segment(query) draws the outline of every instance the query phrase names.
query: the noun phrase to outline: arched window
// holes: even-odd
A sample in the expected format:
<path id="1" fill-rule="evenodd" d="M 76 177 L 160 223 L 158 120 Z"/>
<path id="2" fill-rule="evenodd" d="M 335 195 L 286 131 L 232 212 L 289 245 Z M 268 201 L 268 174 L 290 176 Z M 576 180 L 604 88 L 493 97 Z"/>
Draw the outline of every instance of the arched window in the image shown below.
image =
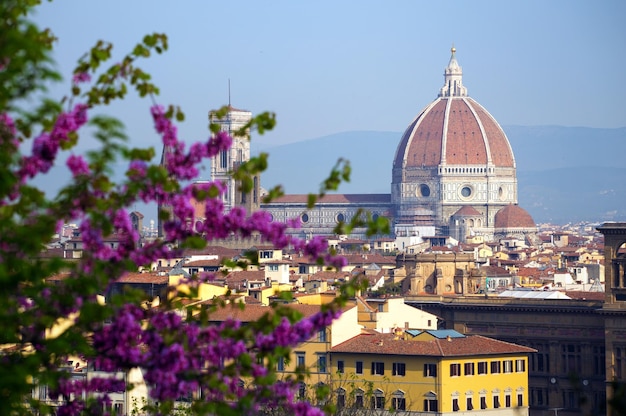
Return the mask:
<path id="1" fill-rule="evenodd" d="M 471 391 L 466 392 L 466 410 L 470 411 L 474 409 L 474 405 L 473 400 L 474 392 L 470 390 Z"/>
<path id="2" fill-rule="evenodd" d="M 346 390 L 340 387 L 336 391 L 337 400 L 336 403 L 337 410 L 343 409 L 345 407 L 346 401 Z"/>
<path id="3" fill-rule="evenodd" d="M 423 411 L 426 412 L 437 412 L 438 410 L 438 402 L 436 393 L 432 391 L 431 391 L 424 395 L 424 402 Z"/>
<path id="4" fill-rule="evenodd" d="M 377 389 L 373 392 L 372 399 L 371 408 L 374 409 L 381 409 L 381 410 L 385 408 L 385 400 L 384 393 L 381 389 Z"/>
<path id="5" fill-rule="evenodd" d="M 460 395 L 458 391 L 456 391 L 452 393 L 452 409 L 454 412 L 458 412 L 460 410 L 459 399 L 459 395 Z"/>
<path id="6" fill-rule="evenodd" d="M 406 400 L 404 391 L 400 390 L 397 390 L 393 393 L 392 398 L 392 408 L 395 410 L 406 410 Z"/>
<path id="7" fill-rule="evenodd" d="M 364 391 L 360 388 L 355 391 L 354 396 L 354 408 L 359 408 L 357 409 L 363 408 L 364 402 Z"/>
<path id="8" fill-rule="evenodd" d="M 500 390 L 496 388 L 492 391 L 493 403 L 493 408 L 496 409 L 501 407 L 500 398 Z"/>

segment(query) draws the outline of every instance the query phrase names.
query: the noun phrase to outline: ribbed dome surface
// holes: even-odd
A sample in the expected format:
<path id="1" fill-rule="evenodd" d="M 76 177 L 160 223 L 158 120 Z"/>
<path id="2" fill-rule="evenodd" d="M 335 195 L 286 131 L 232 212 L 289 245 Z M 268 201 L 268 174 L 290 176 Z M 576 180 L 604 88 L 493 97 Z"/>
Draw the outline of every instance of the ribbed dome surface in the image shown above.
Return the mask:
<path id="1" fill-rule="evenodd" d="M 499 210 L 496 214 L 494 220 L 494 226 L 496 229 L 509 228 L 535 228 L 536 225 L 533 219 L 527 211 L 517 205 L 509 205 Z"/>
<path id="2" fill-rule="evenodd" d="M 400 141 L 394 162 L 394 167 L 435 167 L 441 165 L 472 165 L 504 167 L 515 167 L 513 153 L 505 133 L 496 121 L 480 104 L 468 97 L 440 97 L 423 110 L 408 127 Z"/>

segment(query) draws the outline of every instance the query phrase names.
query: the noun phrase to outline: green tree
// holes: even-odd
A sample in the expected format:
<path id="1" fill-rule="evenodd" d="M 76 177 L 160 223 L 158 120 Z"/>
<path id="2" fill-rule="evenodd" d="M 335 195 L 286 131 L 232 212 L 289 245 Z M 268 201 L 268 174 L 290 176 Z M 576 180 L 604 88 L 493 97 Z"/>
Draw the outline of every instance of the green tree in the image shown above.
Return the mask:
<path id="1" fill-rule="evenodd" d="M 58 102 L 46 97 L 46 87 L 61 79 L 51 58 L 54 35 L 35 26 L 28 17 L 40 2 L 36 0 L 7 0 L 0 3 L 0 306 L 0 414 L 47 414 L 54 410 L 61 414 L 99 414 L 107 404 L 109 392 L 133 387 L 114 377 L 73 380 L 65 369 L 69 357 L 80 357 L 113 374 L 141 367 L 151 388 L 144 412 L 167 414 L 173 412 L 179 398 L 191 398 L 184 410 L 194 414 L 252 414 L 279 405 L 293 414 L 313 414 L 322 412 L 308 403 L 293 400 L 295 390 L 306 374 L 279 382 L 273 370 L 279 357 L 288 357 L 290 349 L 330 323 L 345 300 L 354 294 L 356 284 L 345 284 L 338 299 L 310 318 L 302 319 L 289 309 L 277 306 L 260 321 L 244 326 L 236 321 L 208 324 L 212 308 L 180 314 L 183 293 L 163 302 L 159 308 L 146 308 L 146 295 L 133 292 L 118 295 L 105 305 L 96 300 L 106 287 L 122 275 L 160 259 L 176 258 L 185 248 L 202 248 L 209 242 L 232 234 L 246 237 L 253 233 L 279 248 L 292 247 L 332 266 L 341 266 L 345 260 L 328 251 L 324 239 L 298 240 L 286 235 L 287 224 L 273 223 L 267 212 L 247 213 L 238 208 L 225 213 L 220 201 L 221 183 L 192 184 L 201 163 L 230 146 L 231 137 L 210 124 L 207 140 L 188 147 L 178 139 L 175 122 L 183 122 L 184 114 L 179 107 L 150 106 L 155 128 L 170 151 L 164 165 L 153 163 L 155 149 L 132 148 L 119 120 L 93 113 L 111 102 L 124 99 L 131 90 L 154 101 L 160 91 L 138 62 L 168 48 L 165 34 L 148 34 L 119 62 L 110 64 L 113 45 L 101 40 L 77 62 L 68 96 Z M 126 212 L 138 201 L 166 203 L 172 211 L 159 213 L 165 221 L 165 238 L 143 245 Z M 84 255 L 77 261 L 40 256 L 64 222 L 78 222 Z M 52 198 L 31 183 L 56 165 L 62 152 L 70 152 L 66 165 L 73 179 Z M 265 168 L 268 155 L 260 155 L 233 172 L 246 191 L 253 177 Z M 350 177 L 349 163 L 340 160 L 311 202 Z M 72 153 L 86 125 L 100 144 L 99 150 L 82 155 Z M 341 224 L 337 232 L 348 233 L 352 227 L 370 224 L 370 234 L 385 232 L 386 223 L 370 219 L 365 213 L 348 224 Z M 241 130 L 262 133 L 276 124 L 272 113 L 262 113 Z M 205 202 L 206 221 L 191 225 L 190 198 Z M 58 405 L 57 409 L 31 396 L 34 386 L 46 386 Z M 127 164 L 122 180 L 113 181 L 113 164 Z M 190 284 L 213 279 L 214 274 L 190 277 Z M 120 242 L 112 248 L 103 241 L 114 234 Z M 227 113 L 226 107 L 213 113 L 219 118 Z M 271 198 L 281 194 L 279 187 L 270 191 Z M 238 379 L 249 379 L 248 387 L 240 385 Z M 63 331 L 50 332 L 64 323 Z M 202 398 L 192 395 L 202 390 Z"/>

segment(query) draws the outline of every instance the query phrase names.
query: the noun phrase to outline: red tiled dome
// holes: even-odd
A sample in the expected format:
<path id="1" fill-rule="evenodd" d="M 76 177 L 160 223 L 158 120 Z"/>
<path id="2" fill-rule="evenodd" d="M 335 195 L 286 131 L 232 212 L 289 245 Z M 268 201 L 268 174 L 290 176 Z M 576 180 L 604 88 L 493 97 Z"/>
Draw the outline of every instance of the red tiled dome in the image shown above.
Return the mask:
<path id="1" fill-rule="evenodd" d="M 496 212 L 494 220 L 494 225 L 496 229 L 515 228 L 535 228 L 536 225 L 533 219 L 527 211 L 517 205 L 509 205 Z"/>
<path id="2" fill-rule="evenodd" d="M 462 81 L 462 70 L 455 57 L 456 50 L 453 46 L 450 61 L 444 72 L 444 84 L 437 99 L 421 111 L 405 131 L 398 146 L 394 162 L 394 168 L 426 168 L 447 165 L 461 166 L 474 165 L 511 168 L 515 167 L 514 156 L 509 142 L 503 130 L 489 112 L 467 95 L 467 90 Z"/>
<path id="3" fill-rule="evenodd" d="M 515 167 L 512 149 L 504 132 L 496 121 L 480 104 L 468 97 L 440 97 L 424 109 L 407 128 L 400 142 L 394 161 L 394 167 L 435 167 L 442 164 L 453 165 L 485 165 L 490 164 L 497 167 Z"/>

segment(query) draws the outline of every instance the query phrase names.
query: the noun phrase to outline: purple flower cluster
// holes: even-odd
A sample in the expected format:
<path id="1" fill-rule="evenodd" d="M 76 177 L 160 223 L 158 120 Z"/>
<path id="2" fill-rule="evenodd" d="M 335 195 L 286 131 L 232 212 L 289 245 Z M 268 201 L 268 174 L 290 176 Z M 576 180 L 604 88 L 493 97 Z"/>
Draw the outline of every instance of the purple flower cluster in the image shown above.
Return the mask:
<path id="1" fill-rule="evenodd" d="M 142 322 L 146 317 L 146 312 L 137 305 L 127 304 L 120 309 L 110 324 L 105 325 L 93 334 L 93 345 L 98 354 L 95 360 L 97 367 L 107 371 L 114 371 L 119 368 L 130 368 L 142 365 L 145 361 L 142 344 L 144 332 L 142 328 Z"/>
<path id="2" fill-rule="evenodd" d="M 77 84 L 84 83 L 91 81 L 91 76 L 86 72 L 79 72 L 74 74 L 72 80 L 73 84 Z"/>
<path id="3" fill-rule="evenodd" d="M 8 114 L 4 113 L 0 113 L 0 141 L 4 142 L 7 141 L 10 143 L 13 148 L 17 149 L 19 145 L 19 142 L 16 137 L 16 130 L 14 121 Z"/>
<path id="4" fill-rule="evenodd" d="M 133 305 L 126 305 L 120 309 L 110 324 L 105 325 L 93 334 L 94 346 L 97 353 L 96 361 L 97 367 L 107 371 L 140 367 L 143 371 L 145 381 L 151 386 L 150 394 L 156 400 L 162 401 L 171 400 L 197 392 L 199 388 L 216 398 L 232 398 L 244 392 L 238 382 L 243 373 L 220 374 L 219 369 L 229 362 L 233 362 L 248 350 L 244 341 L 231 335 L 241 327 L 239 321 L 226 321 L 220 324 L 204 326 L 192 322 L 183 323 L 181 318 L 175 311 L 157 310 L 147 311 Z M 267 369 L 261 366 L 251 372 L 252 376 L 263 377 Z M 229 390 L 224 391 L 223 383 L 230 386 Z M 216 376 L 221 383 L 214 386 Z"/>
<path id="5" fill-rule="evenodd" d="M 50 392 L 51 399 L 56 400 L 61 397 L 66 398 L 77 398 L 81 397 L 86 393 L 95 393 L 95 401 L 89 408 L 83 400 L 66 400 L 58 409 L 56 414 L 62 416 L 72 416 L 82 414 L 92 414 L 95 410 L 98 414 L 105 404 L 111 404 L 109 393 L 126 391 L 126 384 L 123 378 L 119 378 L 112 374 L 105 376 L 99 376 L 87 378 L 83 377 L 61 378 L 58 387 Z"/>
<path id="6" fill-rule="evenodd" d="M 175 244 L 193 236 L 201 236 L 207 241 L 235 236 L 247 237 L 258 232 L 263 240 L 278 248 L 292 247 L 310 257 L 324 259 L 328 264 L 338 267 L 345 266 L 345 258 L 328 254 L 328 245 L 325 239 L 317 237 L 307 241 L 288 236 L 286 230 L 300 225 L 297 220 L 286 223 L 273 222 L 270 214 L 262 211 L 250 213 L 237 206 L 226 213 L 220 197 L 226 189 L 221 182 L 199 183 L 181 186 L 180 182 L 195 179 L 204 160 L 230 148 L 233 139 L 225 132 L 216 133 L 205 142 L 192 144 L 186 153 L 184 143 L 178 140 L 176 126 L 167 118 L 163 106 L 153 106 L 151 110 L 155 128 L 162 138 L 166 151 L 165 166 L 169 176 L 165 182 L 154 179 L 148 164 L 140 160 L 132 160 L 125 175 L 128 181 L 123 187 L 110 190 L 92 185 L 72 201 L 64 220 L 78 220 L 84 256 L 76 269 L 77 274 L 88 274 L 93 271 L 112 270 L 114 274 L 105 278 L 113 282 L 123 268 L 117 266 L 131 260 L 137 267 L 151 264 L 160 259 L 170 259 L 181 255 Z M 246 395 L 254 395 L 255 400 L 262 405 L 280 403 L 296 415 L 317 415 L 322 413 L 307 403 L 297 402 L 294 395 L 296 385 L 291 382 L 274 383 L 259 390 L 244 388 L 239 381 L 243 379 L 262 380 L 268 377 L 268 368 L 254 359 L 254 353 L 267 354 L 278 347 L 291 348 L 309 339 L 339 316 L 338 309 L 328 309 L 294 323 L 284 318 L 267 333 L 249 334 L 238 321 L 229 320 L 216 325 L 182 319 L 179 312 L 162 308 L 148 310 L 136 304 L 127 304 L 117 308 L 108 323 L 97 326 L 92 335 L 95 366 L 101 370 L 114 373 L 121 369 L 141 368 L 153 399 L 160 401 L 169 401 L 202 390 L 205 399 L 236 403 Z M 78 104 L 71 111 L 61 113 L 50 131 L 41 134 L 33 140 L 32 156 L 22 158 L 17 174 L 21 184 L 51 168 L 63 143 L 67 142 L 87 120 L 87 106 Z M 124 196 L 124 207 L 139 199 L 148 202 L 158 201 L 171 208 L 172 217 L 164 224 L 165 238 L 139 247 L 139 233 L 134 230 L 127 211 L 112 203 L 97 212 L 97 201 L 109 201 Z M 66 380 L 59 385 L 58 394 L 79 397 L 89 393 L 110 392 L 120 388 L 120 380 L 110 377 L 86 381 Z M 66 163 L 75 178 L 90 180 L 91 168 L 81 156 L 70 155 Z M 60 409 L 60 413 L 75 414 L 85 411 L 84 403 L 78 399 L 70 401 Z M 61 305 L 58 310 L 65 314 L 78 309 L 92 298 L 78 296 L 70 308 Z M 205 219 L 193 223 L 197 208 L 191 203 L 194 199 L 203 202 Z M 0 115 L 0 124 L 15 137 L 13 121 L 7 115 Z M 74 75 L 73 83 L 89 82 L 89 74 Z M 57 291 L 46 290 L 46 298 L 54 298 Z M 25 298 L 21 300 L 22 307 L 32 307 L 30 301 Z M 110 232 L 116 235 L 115 246 L 109 243 Z M 213 274 L 201 277 L 204 282 L 214 279 Z"/>
<path id="7" fill-rule="evenodd" d="M 268 334 L 260 334 L 256 337 L 255 348 L 262 351 L 271 351 L 278 347 L 294 347 L 310 339 L 312 335 L 317 333 L 328 326 L 341 315 L 341 311 L 329 309 L 317 313 L 309 317 L 304 318 L 293 324 L 284 316 L 278 325 Z"/>
<path id="8" fill-rule="evenodd" d="M 83 243 L 84 251 L 95 259 L 112 262 L 119 262 L 134 256 L 138 259 L 145 257 L 137 246 L 139 239 L 139 232 L 133 228 L 129 215 L 124 209 L 108 212 L 108 217 L 112 219 L 112 223 L 117 237 L 117 245 L 114 247 L 106 243 L 101 230 L 92 225 L 92 221 L 88 218 L 83 219 L 80 225 L 80 236 Z M 139 263 L 139 265 L 148 264 L 152 258 L 144 258 L 148 263 Z"/>
<path id="9" fill-rule="evenodd" d="M 203 159 L 215 156 L 222 150 L 228 150 L 232 143 L 232 139 L 227 133 L 223 132 L 218 133 L 210 138 L 207 143 L 196 143 L 192 145 L 189 152 L 185 154 L 185 144 L 177 139 L 177 128 L 167 116 L 162 106 L 156 105 L 151 108 L 151 110 L 156 130 L 161 136 L 166 150 L 165 157 L 166 168 L 171 176 L 180 180 L 189 180 L 197 178 L 199 173 L 197 166 Z"/>
<path id="10" fill-rule="evenodd" d="M 53 164 L 60 148 L 61 143 L 68 141 L 71 134 L 73 134 L 82 126 L 87 122 L 87 106 L 84 104 L 78 104 L 69 112 L 62 112 L 57 118 L 50 132 L 44 132 L 34 139 L 31 156 L 24 157 L 21 162 L 21 167 L 18 173 L 18 176 L 22 182 L 28 179 L 31 179 L 40 173 L 47 173 Z"/>
<path id="11" fill-rule="evenodd" d="M 263 390 L 247 389 L 240 383 L 243 378 L 259 380 L 267 376 L 268 368 L 254 361 L 252 354 L 250 367 L 237 365 L 240 357 L 253 351 L 260 352 L 273 350 L 278 347 L 293 347 L 306 341 L 319 331 L 329 325 L 340 315 L 339 311 L 325 310 L 292 324 L 285 318 L 268 334 L 257 333 L 251 344 L 247 344 L 238 334 L 244 330 L 239 321 L 230 320 L 206 326 L 194 321 L 184 322 L 176 311 L 159 309 L 145 310 L 135 305 L 127 305 L 121 308 L 109 324 L 103 326 L 93 334 L 93 344 L 97 354 L 96 365 L 99 369 L 111 372 L 138 367 L 142 369 L 145 381 L 151 386 L 150 393 L 153 400 L 166 401 L 189 395 L 201 390 L 206 400 L 229 401 L 235 403 L 243 396 L 255 395 L 258 404 L 263 405 L 279 403 L 292 414 L 315 415 L 324 414 L 308 403 L 295 402 L 296 383 L 289 381 L 281 381 L 265 387 L 271 392 L 271 400 Z M 77 393 L 76 385 L 72 385 L 72 392 Z M 68 386 L 62 393 L 70 391 Z M 109 378 L 101 382 L 111 382 Z"/>
<path id="12" fill-rule="evenodd" d="M 66 163 L 72 173 L 74 177 L 84 175 L 84 176 L 89 175 L 90 171 L 89 166 L 81 156 L 74 155 L 70 155 L 68 158 Z"/>

